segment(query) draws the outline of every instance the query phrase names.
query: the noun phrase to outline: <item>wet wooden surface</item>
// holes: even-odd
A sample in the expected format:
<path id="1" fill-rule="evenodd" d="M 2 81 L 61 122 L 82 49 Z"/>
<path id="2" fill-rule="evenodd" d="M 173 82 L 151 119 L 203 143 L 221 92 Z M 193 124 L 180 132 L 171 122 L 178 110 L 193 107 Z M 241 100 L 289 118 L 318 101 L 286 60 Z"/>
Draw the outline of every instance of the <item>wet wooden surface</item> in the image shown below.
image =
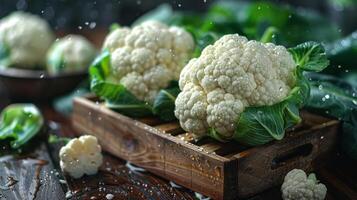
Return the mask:
<path id="1" fill-rule="evenodd" d="M 39 144 L 35 144 L 31 152 L 19 155 L 7 155 L 0 157 L 0 199 L 13 200 L 40 200 L 44 199 L 59 200 L 65 199 L 65 195 L 60 183 L 53 165 L 46 147 L 45 143 L 41 143 Z"/>
<path id="2" fill-rule="evenodd" d="M 75 180 L 65 176 L 65 182 L 57 172 L 58 162 L 57 154 L 61 144 L 57 144 L 45 145 L 40 141 L 32 147 L 36 149 L 26 153 L 27 157 L 3 156 L 0 159 L 0 199 L 65 199 L 66 197 L 70 199 L 161 199 L 197 199 L 198 194 L 183 188 L 179 187 L 148 172 L 128 166 L 125 161 L 115 158 L 107 154 L 104 155 L 104 162 L 98 174 L 94 176 L 84 176 L 83 178 Z M 357 163 L 339 157 L 329 166 L 316 172 L 318 177 L 328 188 L 328 194 L 327 199 L 331 200 L 344 199 L 357 199 L 357 175 L 356 171 Z M 52 132 L 64 136 L 71 136 L 75 135 L 70 123 L 69 119 L 65 118 L 57 113 L 49 106 L 41 106 L 43 112 L 52 128 Z M 279 188 L 276 187 L 250 198 L 255 200 L 274 199 L 281 199 Z M 66 192 L 68 188 L 71 192 Z M 45 141 L 44 139 L 37 139 Z"/>

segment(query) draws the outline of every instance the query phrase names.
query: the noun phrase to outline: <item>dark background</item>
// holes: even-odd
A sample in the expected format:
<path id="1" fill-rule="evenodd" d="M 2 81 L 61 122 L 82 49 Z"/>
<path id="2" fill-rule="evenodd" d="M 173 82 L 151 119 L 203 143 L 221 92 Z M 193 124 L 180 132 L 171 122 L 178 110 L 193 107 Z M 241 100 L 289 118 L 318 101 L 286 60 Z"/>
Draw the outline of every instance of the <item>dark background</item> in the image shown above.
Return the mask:
<path id="1" fill-rule="evenodd" d="M 13 11 L 18 10 L 24 10 L 41 16 L 49 21 L 54 30 L 66 32 L 77 32 L 82 30 L 99 29 L 105 29 L 114 22 L 118 22 L 123 25 L 128 25 L 138 17 L 147 11 L 154 8 L 163 3 L 170 3 L 174 9 L 178 10 L 205 11 L 210 4 L 216 2 L 213 0 L 175 0 L 171 1 L 159 0 L 92 0 L 88 1 L 78 0 L 49 0 L 45 1 L 41 0 L 0 0 L 0 18 L 7 15 Z M 286 4 L 290 4 L 296 7 L 305 7 L 314 9 L 323 14 L 331 20 L 337 23 L 341 28 L 343 33 L 347 34 L 357 29 L 357 0 L 272 0 L 275 2 Z"/>

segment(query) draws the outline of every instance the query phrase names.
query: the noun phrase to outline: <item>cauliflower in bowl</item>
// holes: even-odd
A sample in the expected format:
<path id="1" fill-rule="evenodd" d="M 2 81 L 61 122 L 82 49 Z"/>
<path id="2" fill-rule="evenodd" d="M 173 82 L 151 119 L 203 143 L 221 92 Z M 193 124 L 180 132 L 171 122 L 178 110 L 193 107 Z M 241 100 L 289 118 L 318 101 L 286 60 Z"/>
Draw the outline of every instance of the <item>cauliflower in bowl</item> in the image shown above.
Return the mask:
<path id="1" fill-rule="evenodd" d="M 0 64 L 4 67 L 12 67 L 12 66 L 24 68 L 36 68 L 43 67 L 45 64 L 46 53 L 54 39 L 54 35 L 46 21 L 34 15 L 25 12 L 17 11 L 0 20 L 0 44 L 2 51 L 7 53 L 3 53 L 0 57 Z"/>
<path id="2" fill-rule="evenodd" d="M 179 120 L 182 128 L 199 136 L 204 136 L 208 135 L 223 141 L 234 139 L 246 145 L 259 145 L 275 139 L 282 139 L 286 128 L 301 121 L 298 111 L 309 93 L 309 87 L 302 74 L 302 70 L 319 71 L 326 67 L 328 62 L 324 56 L 322 45 L 315 43 L 306 43 L 289 50 L 282 46 L 250 40 L 237 34 L 230 34 L 222 37 L 213 44 L 206 47 L 198 58 L 192 58 L 180 73 L 179 86 L 181 90 L 175 101 L 175 115 Z M 310 61 L 317 61 L 311 65 Z"/>
<path id="3" fill-rule="evenodd" d="M 96 55 L 96 49 L 87 39 L 82 36 L 78 35 L 69 35 L 65 37 L 58 40 L 52 45 L 47 54 L 47 71 L 52 74 L 56 74 L 62 72 L 73 72 L 86 70 L 94 59 Z"/>
<path id="4" fill-rule="evenodd" d="M 181 70 L 190 58 L 194 48 L 194 41 L 191 35 L 183 29 L 175 26 L 170 27 L 157 21 L 148 21 L 132 28 L 120 27 L 109 34 L 105 40 L 103 48 L 108 50 L 111 54 L 111 63 L 112 79 L 122 84 L 136 97 L 140 100 L 147 102 L 152 103 L 160 89 L 167 87 L 172 80 L 178 80 Z"/>
<path id="5" fill-rule="evenodd" d="M 67 173 L 74 178 L 81 178 L 84 174 L 91 175 L 96 174 L 99 168 L 103 161 L 103 157 L 101 153 L 101 146 L 99 145 L 96 137 L 89 135 L 85 135 L 78 138 L 75 138 L 71 140 L 63 147 L 60 150 L 59 157 L 60 155 L 60 165 L 62 170 Z"/>

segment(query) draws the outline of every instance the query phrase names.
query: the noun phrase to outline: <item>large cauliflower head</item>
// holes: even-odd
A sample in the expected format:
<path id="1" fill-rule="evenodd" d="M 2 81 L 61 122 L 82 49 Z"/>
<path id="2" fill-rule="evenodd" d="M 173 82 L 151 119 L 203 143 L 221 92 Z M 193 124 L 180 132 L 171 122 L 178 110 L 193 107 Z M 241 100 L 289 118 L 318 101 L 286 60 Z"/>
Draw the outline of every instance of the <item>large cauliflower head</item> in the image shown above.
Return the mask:
<path id="1" fill-rule="evenodd" d="M 306 174 L 303 170 L 299 169 L 294 169 L 288 173 L 285 177 L 284 182 L 281 188 L 282 194 L 282 198 L 285 200 L 324 200 L 327 192 L 327 189 L 325 185 L 321 183 L 318 183 L 314 174 L 310 174 L 308 177 Z"/>
<path id="2" fill-rule="evenodd" d="M 87 39 L 82 36 L 78 35 L 69 35 L 56 41 L 51 47 L 47 55 L 47 68 L 50 73 L 66 72 L 70 72 L 84 70 L 88 67 L 95 57 L 96 53 L 96 49 Z"/>
<path id="3" fill-rule="evenodd" d="M 81 178 L 84 174 L 91 175 L 96 174 L 99 167 L 102 163 L 103 158 L 101 152 L 101 148 L 98 142 L 96 137 L 89 135 L 85 135 L 78 138 L 75 138 L 69 141 L 65 146 L 61 148 L 59 155 L 60 155 L 60 165 L 62 170 L 66 172 L 71 176 L 75 178 Z"/>
<path id="4" fill-rule="evenodd" d="M 249 41 L 244 37 L 237 34 L 230 34 L 222 37 L 213 44 L 206 47 L 198 58 L 191 59 L 189 63 L 185 66 L 181 73 L 179 81 L 179 86 L 182 91 L 178 96 L 175 103 L 176 104 L 175 115 L 178 118 L 183 129 L 198 135 L 203 135 L 207 134 L 209 128 L 213 128 L 222 135 L 228 137 L 233 135 L 235 128 L 235 122 L 246 107 L 253 106 L 272 105 L 281 101 L 286 97 L 295 83 L 295 78 L 294 73 L 296 65 L 292 57 L 285 47 L 281 46 L 277 46 L 271 43 L 264 44 L 253 40 Z"/>
<path id="5" fill-rule="evenodd" d="M 168 86 L 171 80 L 178 80 L 181 70 L 187 62 L 192 54 L 194 47 L 194 42 L 192 36 L 183 29 L 175 26 L 169 27 L 159 22 L 153 21 L 148 21 L 132 28 L 123 27 L 115 30 L 109 34 L 105 40 L 103 47 L 111 52 L 111 65 L 113 78 L 122 84 L 139 99 L 147 102 L 152 103 L 159 90 Z"/>
<path id="6" fill-rule="evenodd" d="M 10 53 L 9 60 L 9 66 L 17 66 L 23 68 L 31 68 L 35 67 L 44 66 L 47 51 L 54 39 L 54 35 L 46 21 L 36 16 L 31 14 L 18 11 L 0 20 L 0 43 L 3 43 Z"/>

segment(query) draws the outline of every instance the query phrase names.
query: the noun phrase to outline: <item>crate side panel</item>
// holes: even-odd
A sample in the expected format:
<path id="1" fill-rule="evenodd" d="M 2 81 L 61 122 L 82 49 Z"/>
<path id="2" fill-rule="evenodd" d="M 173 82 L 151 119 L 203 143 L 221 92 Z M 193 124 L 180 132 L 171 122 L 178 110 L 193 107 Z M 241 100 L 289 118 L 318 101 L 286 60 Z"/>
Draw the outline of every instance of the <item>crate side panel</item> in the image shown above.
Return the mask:
<path id="1" fill-rule="evenodd" d="M 259 147 L 253 148 L 234 156 L 238 158 L 238 189 L 239 197 L 248 197 L 263 191 L 273 186 L 281 184 L 286 173 L 295 168 L 302 169 L 306 171 L 312 171 L 314 161 L 319 158 L 325 158 L 323 159 L 318 159 L 321 165 L 329 159 L 325 155 L 334 151 L 336 144 L 336 139 L 339 125 L 336 121 L 331 123 L 317 128 L 310 131 L 306 131 L 302 134 L 297 134 L 283 140 Z M 304 155 L 294 155 L 289 159 L 277 161 L 276 158 L 280 157 L 290 151 L 294 151 L 300 147 L 308 147 L 311 143 L 311 151 L 307 152 L 302 151 L 301 154 L 307 153 Z"/>
<path id="2" fill-rule="evenodd" d="M 159 174 L 164 172 L 164 155 L 160 152 L 164 152 L 164 142 L 162 138 L 148 132 L 143 127 L 138 126 L 139 122 L 132 120 L 128 118 L 114 115 L 101 105 L 92 105 L 82 101 L 76 103 L 74 107 L 73 122 L 74 127 L 82 133 L 95 135 L 103 148 L 114 155 L 129 161 L 137 165 L 144 167 L 149 170 L 157 172 Z"/>

